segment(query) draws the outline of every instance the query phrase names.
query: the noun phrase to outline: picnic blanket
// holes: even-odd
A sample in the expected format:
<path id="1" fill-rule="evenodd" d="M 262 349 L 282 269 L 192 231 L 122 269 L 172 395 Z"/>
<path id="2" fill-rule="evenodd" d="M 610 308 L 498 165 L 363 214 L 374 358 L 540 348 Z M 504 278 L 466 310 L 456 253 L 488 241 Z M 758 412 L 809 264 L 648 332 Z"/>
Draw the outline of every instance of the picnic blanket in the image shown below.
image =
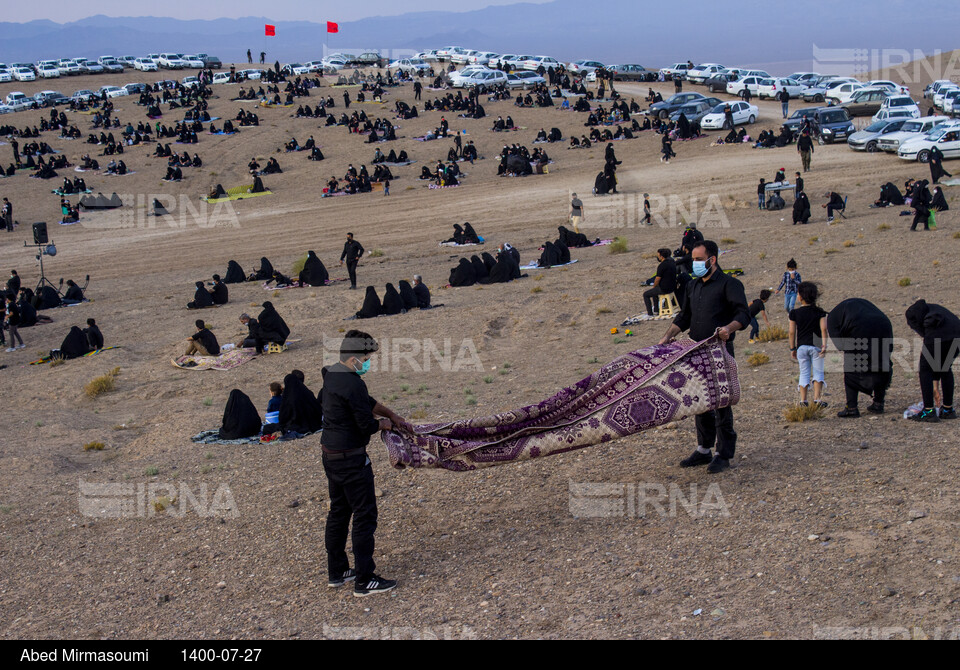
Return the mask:
<path id="1" fill-rule="evenodd" d="M 643 312 L 642 314 L 626 319 L 620 324 L 622 327 L 635 325 L 649 321 L 668 320 L 672 320 L 676 318 L 676 315 L 664 316 L 650 316 Z"/>
<path id="2" fill-rule="evenodd" d="M 268 190 L 258 193 L 252 193 L 249 191 L 253 188 L 253 184 L 226 189 L 227 198 L 209 199 L 206 197 L 201 198 L 204 202 L 213 203 L 226 202 L 267 195 L 271 195 L 272 191 Z"/>
<path id="3" fill-rule="evenodd" d="M 539 266 L 537 261 L 536 261 L 520 267 L 521 270 L 546 269 L 571 265 L 578 262 L 578 259 L 573 259 L 568 263 L 547 267 L 543 267 Z"/>
<path id="4" fill-rule="evenodd" d="M 444 189 L 453 188 L 457 188 L 461 186 L 461 184 L 449 185 L 443 185 L 431 184 L 427 187 L 431 190 Z"/>
<path id="5" fill-rule="evenodd" d="M 265 282 L 261 284 L 264 290 L 281 290 L 303 288 L 317 288 L 308 284 L 300 284 L 299 280 L 294 280 L 291 284 L 277 285 L 271 285 Z M 324 285 L 327 286 L 338 283 L 349 281 L 349 277 L 344 277 L 342 278 L 328 279 Z"/>
<path id="6" fill-rule="evenodd" d="M 455 471 L 466 471 L 566 452 L 616 440 L 654 427 L 719 408 L 735 405 L 740 399 L 736 362 L 716 335 L 700 343 L 687 340 L 646 348 L 625 354 L 574 385 L 537 404 L 490 416 L 447 423 L 413 426 L 411 430 L 384 431 L 380 434 L 394 468 L 440 468 Z"/>
<path id="7" fill-rule="evenodd" d="M 176 367 L 188 370 L 210 370 L 225 371 L 234 369 L 252 360 L 258 356 L 254 348 L 237 348 L 222 353 L 218 356 L 201 356 L 197 355 L 181 356 L 170 361 Z"/>
<path id="8" fill-rule="evenodd" d="M 206 430 L 192 437 L 191 441 L 195 443 L 205 444 L 226 445 L 245 445 L 265 443 L 269 443 L 273 440 L 261 435 L 246 438 L 232 439 L 221 439 L 219 433 L 219 429 Z M 303 434 L 289 431 L 279 438 L 279 441 L 287 441 L 301 439 L 318 433 L 309 433 Z"/>
<path id="9" fill-rule="evenodd" d="M 99 354 L 103 352 L 120 348 L 120 346 L 112 346 L 110 347 L 105 347 L 101 349 L 89 352 L 79 357 L 80 358 L 88 358 Z M 52 361 L 54 357 L 47 355 L 38 360 L 34 361 L 29 364 L 33 366 L 46 364 Z"/>
<path id="10" fill-rule="evenodd" d="M 401 167 L 410 165 L 418 162 L 414 160 L 410 160 L 405 162 L 383 162 L 378 165 L 381 165 L 391 167 Z"/>
<path id="11" fill-rule="evenodd" d="M 458 244 L 454 242 L 443 242 L 439 243 L 439 246 L 444 247 L 464 247 L 479 246 L 485 244 L 485 239 L 481 236 L 478 235 L 479 243 Z"/>

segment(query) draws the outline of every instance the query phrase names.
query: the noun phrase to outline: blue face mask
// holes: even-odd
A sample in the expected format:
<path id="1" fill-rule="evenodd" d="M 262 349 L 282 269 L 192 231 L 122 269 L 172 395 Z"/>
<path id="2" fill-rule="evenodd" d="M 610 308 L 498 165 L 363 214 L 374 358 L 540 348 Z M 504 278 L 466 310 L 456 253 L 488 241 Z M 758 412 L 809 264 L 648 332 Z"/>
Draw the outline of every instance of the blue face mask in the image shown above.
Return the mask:
<path id="1" fill-rule="evenodd" d="M 359 370 L 355 370 L 358 375 L 362 376 L 367 373 L 370 369 L 371 365 L 371 360 L 369 359 L 364 362 Z"/>
<path id="2" fill-rule="evenodd" d="M 708 266 L 706 261 L 693 261 L 693 273 L 696 277 L 701 278 L 707 275 L 709 270 Z"/>

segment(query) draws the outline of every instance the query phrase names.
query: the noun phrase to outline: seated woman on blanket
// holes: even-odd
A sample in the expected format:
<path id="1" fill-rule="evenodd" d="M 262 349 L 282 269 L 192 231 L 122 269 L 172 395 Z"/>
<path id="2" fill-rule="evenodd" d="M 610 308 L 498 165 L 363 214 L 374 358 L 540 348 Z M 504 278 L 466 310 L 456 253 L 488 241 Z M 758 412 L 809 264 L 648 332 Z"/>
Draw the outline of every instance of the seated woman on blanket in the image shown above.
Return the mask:
<path id="1" fill-rule="evenodd" d="M 66 282 L 68 288 L 62 300 L 62 304 L 70 305 L 79 304 L 85 300 L 82 289 L 71 279 Z"/>
<path id="2" fill-rule="evenodd" d="M 262 425 L 260 418 L 255 406 L 248 396 L 238 389 L 233 389 L 230 393 L 224 411 L 222 423 L 217 435 L 222 440 L 238 440 L 255 437 L 260 434 Z"/>
<path id="3" fill-rule="evenodd" d="M 59 349 L 54 350 L 50 352 L 51 358 L 68 359 L 75 359 L 83 356 L 91 351 L 88 341 L 82 330 L 77 326 L 73 326 L 61 344 Z"/>
<path id="4" fill-rule="evenodd" d="M 77 206 L 75 206 L 68 202 L 64 202 L 61 207 L 62 213 L 62 223 L 75 223 L 79 221 L 79 210 Z"/>

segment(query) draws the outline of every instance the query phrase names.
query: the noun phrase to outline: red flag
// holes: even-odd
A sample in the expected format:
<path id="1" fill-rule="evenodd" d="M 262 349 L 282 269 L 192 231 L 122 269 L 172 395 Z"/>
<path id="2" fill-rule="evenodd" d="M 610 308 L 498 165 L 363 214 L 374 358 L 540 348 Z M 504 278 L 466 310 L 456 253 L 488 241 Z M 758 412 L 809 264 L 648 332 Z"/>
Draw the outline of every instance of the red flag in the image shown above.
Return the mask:
<path id="1" fill-rule="evenodd" d="M 328 21 L 327 24 L 327 33 L 339 33 L 339 26 L 337 23 Z"/>
<path id="2" fill-rule="evenodd" d="M 266 24 L 265 27 L 265 35 L 268 36 L 275 36 L 276 34 L 276 30 L 274 25 Z"/>

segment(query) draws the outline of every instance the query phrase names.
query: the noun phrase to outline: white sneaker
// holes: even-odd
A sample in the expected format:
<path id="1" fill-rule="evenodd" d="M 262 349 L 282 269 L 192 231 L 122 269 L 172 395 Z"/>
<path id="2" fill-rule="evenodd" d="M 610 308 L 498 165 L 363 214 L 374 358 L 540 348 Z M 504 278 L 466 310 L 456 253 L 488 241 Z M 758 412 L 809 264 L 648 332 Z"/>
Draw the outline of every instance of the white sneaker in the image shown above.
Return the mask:
<path id="1" fill-rule="evenodd" d="M 16 348 L 14 347 L 10 347 L 12 348 L 7 348 L 6 351 L 8 353 L 16 351 Z"/>
<path id="2" fill-rule="evenodd" d="M 17 347 L 17 348 L 21 349 L 25 348 L 25 344 L 22 344 Z"/>

